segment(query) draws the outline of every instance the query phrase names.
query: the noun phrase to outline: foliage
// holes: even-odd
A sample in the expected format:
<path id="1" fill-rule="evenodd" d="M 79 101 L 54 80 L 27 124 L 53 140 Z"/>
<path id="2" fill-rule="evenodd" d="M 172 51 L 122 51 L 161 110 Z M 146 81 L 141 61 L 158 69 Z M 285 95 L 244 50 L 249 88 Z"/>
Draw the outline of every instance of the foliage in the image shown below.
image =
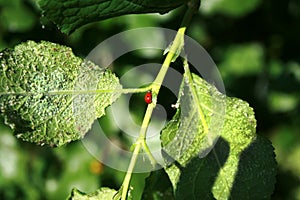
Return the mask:
<path id="1" fill-rule="evenodd" d="M 101 20 L 122 15 L 126 14 L 145 13 L 157 12 L 161 13 L 165 13 L 181 5 L 187 1 L 185 0 L 168 0 L 164 1 L 156 0 L 132 1 L 114 0 L 106 0 L 101 2 L 93 0 L 84 1 L 72 0 L 63 1 L 39 0 L 38 2 L 43 12 L 49 19 L 53 21 L 61 28 L 62 32 L 68 33 L 72 32 L 79 27 L 89 22 Z"/>
<path id="2" fill-rule="evenodd" d="M 173 118 L 162 132 L 161 138 L 164 152 L 167 154 L 167 159 L 173 158 L 176 162 L 165 168 L 168 174 L 175 190 L 176 199 L 200 199 L 203 197 L 220 199 L 237 198 L 241 195 L 245 196 L 249 199 L 261 199 L 270 195 L 273 190 L 272 182 L 275 183 L 276 165 L 274 158 L 272 146 L 261 138 L 256 138 L 255 130 L 256 124 L 252 108 L 245 102 L 235 98 L 226 97 L 220 93 L 215 89 L 197 76 L 193 75 L 190 81 L 184 80 L 181 93 L 179 100 L 181 107 L 181 112 L 177 112 Z M 206 156 L 201 155 L 202 151 L 206 151 L 210 146 L 207 144 L 209 140 L 214 140 L 216 136 L 212 135 L 207 139 L 202 135 L 205 129 L 201 128 L 201 120 L 198 118 L 199 112 L 196 107 L 200 104 L 205 116 L 205 120 L 210 123 L 210 127 L 218 126 L 213 120 L 220 121 L 220 117 L 213 119 L 214 114 L 225 118 L 222 126 L 216 127 L 221 133 L 220 137 L 212 151 Z M 218 107 L 214 108 L 212 103 L 206 103 L 211 101 L 212 96 L 219 106 L 224 102 L 226 106 L 226 114 Z M 196 97 L 188 90 L 193 90 L 193 87 L 196 92 Z M 216 130 L 210 130 L 213 134 Z M 202 183 L 207 183 L 204 187 Z M 203 157 L 199 160 L 199 156 Z"/>
<path id="3" fill-rule="evenodd" d="M 103 92 L 96 94 L 90 94 L 86 91 L 95 89 L 110 90 L 115 90 L 120 88 L 117 78 L 107 70 L 105 72 L 91 62 L 83 62 L 81 59 L 74 56 L 70 48 L 47 42 L 36 43 L 31 41 L 16 46 L 14 50 L 5 50 L 0 54 L 1 66 L 0 72 L 2 75 L 0 80 L 1 84 L 0 89 L 0 108 L 5 117 L 5 123 L 11 127 L 14 131 L 16 136 L 24 140 L 37 143 L 41 145 L 61 146 L 74 140 L 81 139 L 90 128 L 94 120 L 100 117 L 104 114 L 104 108 L 111 104 L 118 97 L 113 93 Z M 80 89 L 80 93 L 75 92 Z"/>
<path id="4" fill-rule="evenodd" d="M 112 189 L 106 188 L 102 188 L 91 194 L 87 195 L 82 193 L 76 189 L 73 189 L 69 198 L 69 200 L 91 200 L 104 199 L 102 200 L 109 199 L 113 199 L 113 198 L 117 191 L 116 191 Z"/>
<path id="5" fill-rule="evenodd" d="M 246 100 L 254 109 L 256 118 L 258 122 L 257 129 L 258 133 L 247 147 L 239 156 L 240 163 L 245 166 L 255 166 L 254 169 L 239 168 L 236 175 L 231 194 L 239 195 L 241 191 L 239 187 L 245 183 L 244 175 L 248 173 L 249 182 L 274 173 L 273 169 L 267 172 L 265 169 L 274 167 L 273 153 L 270 143 L 259 135 L 263 135 L 271 139 L 275 149 L 279 172 L 276 187 L 272 199 L 298 199 L 300 195 L 300 187 L 299 162 L 295 162 L 299 153 L 299 102 L 300 73 L 299 56 L 293 49 L 299 44 L 299 2 L 295 0 L 270 2 L 266 1 L 248 1 L 243 5 L 238 1 L 207 1 L 203 0 L 201 8 L 189 27 L 189 34 L 200 42 L 210 53 L 218 65 L 226 86 L 228 94 Z M 45 147 L 37 147 L 17 140 L 11 136 L 11 131 L 1 126 L 0 131 L 1 142 L 0 147 L 0 199 L 65 199 L 73 186 L 86 193 L 91 193 L 101 186 L 108 186 L 117 190 L 122 183 L 124 174 L 103 166 L 88 155 L 78 142 L 72 143 L 57 149 L 52 149 Z M 182 8 L 177 9 L 163 16 L 155 15 L 139 15 L 123 16 L 88 25 L 81 28 L 68 37 L 63 36 L 53 27 L 46 23 L 46 30 L 39 22 L 40 13 L 32 1 L 11 0 L 13 1 L 0 1 L 1 16 L 0 29 L 0 49 L 14 46 L 25 40 L 46 40 L 71 46 L 75 54 L 83 56 L 100 41 L 113 34 L 133 27 L 158 26 L 178 28 L 178 17 L 182 12 Z M 191 158 L 186 164 L 187 169 L 181 172 L 179 180 L 178 189 L 173 191 L 172 184 L 164 170 L 160 170 L 158 175 L 155 171 L 146 179 L 145 192 L 142 199 L 171 199 L 175 196 L 182 198 L 182 191 L 194 184 L 202 192 L 211 191 L 218 176 L 218 170 L 225 166 L 231 152 L 230 148 L 233 143 L 225 139 L 221 134 L 214 151 L 221 162 L 219 166 L 213 152 L 200 159 Z M 138 63 L 142 56 L 130 55 L 130 59 L 121 60 L 114 68 L 114 73 L 121 74 L 129 69 L 127 62 L 132 59 Z M 266 188 L 265 194 L 270 194 L 274 188 L 258 185 L 246 191 L 242 191 L 243 196 L 248 192 L 252 195 L 264 195 L 258 189 Z M 171 102 L 169 94 L 159 93 L 158 100 Z M 121 134 L 112 126 L 105 126 L 110 130 L 111 136 L 116 137 Z M 144 105 L 136 100 L 133 106 L 141 111 Z M 194 176 L 193 169 L 202 169 L 193 180 L 189 180 L 190 175 Z M 180 117 L 180 109 L 174 117 L 174 111 L 169 111 L 170 118 Z M 136 37 L 128 38 L 128 42 L 133 44 L 139 41 Z M 112 124 L 106 115 L 99 120 Z M 132 109 L 132 115 L 138 116 L 138 112 Z M 205 178 L 209 179 L 208 184 L 203 184 Z M 258 164 L 255 160 L 261 160 L 266 161 Z M 252 152 L 265 152 L 271 153 L 261 154 Z M 138 184 L 143 185 L 143 177 Z M 250 170 L 259 171 L 263 173 L 255 173 Z M 145 77 L 135 77 L 140 79 Z"/>

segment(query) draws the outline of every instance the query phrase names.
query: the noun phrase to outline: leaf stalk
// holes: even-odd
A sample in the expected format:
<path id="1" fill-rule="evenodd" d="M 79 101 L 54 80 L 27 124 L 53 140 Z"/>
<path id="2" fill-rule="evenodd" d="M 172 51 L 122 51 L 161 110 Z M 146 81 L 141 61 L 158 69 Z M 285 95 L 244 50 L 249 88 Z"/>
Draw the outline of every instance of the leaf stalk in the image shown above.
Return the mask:
<path id="1" fill-rule="evenodd" d="M 180 27 L 178 30 L 159 72 L 153 83 L 149 87 L 149 88 L 154 96 L 153 102 L 148 105 L 142 124 L 138 138 L 134 145 L 133 155 L 132 157 L 126 174 L 121 188 L 122 192 L 122 196 L 121 200 L 126 200 L 132 174 L 137 160 L 138 154 L 141 148 L 147 153 L 152 164 L 154 166 L 157 164 L 155 159 L 147 145 L 146 140 L 146 134 L 148 126 L 150 122 L 153 111 L 156 106 L 157 100 L 157 96 L 160 90 L 161 86 L 169 67 L 171 63 L 175 61 L 180 54 L 184 46 L 184 37 L 186 29 L 192 18 L 192 17 L 198 9 L 200 5 L 200 0 L 192 0 L 186 4 L 188 8 L 183 19 Z"/>

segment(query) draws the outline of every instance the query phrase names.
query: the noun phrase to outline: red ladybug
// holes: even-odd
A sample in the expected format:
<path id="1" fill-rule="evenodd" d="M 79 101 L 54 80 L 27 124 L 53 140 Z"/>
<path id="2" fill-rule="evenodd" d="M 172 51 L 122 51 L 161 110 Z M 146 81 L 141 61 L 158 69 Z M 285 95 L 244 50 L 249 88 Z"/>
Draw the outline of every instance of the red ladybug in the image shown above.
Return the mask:
<path id="1" fill-rule="evenodd" d="M 152 102 L 152 95 L 151 91 L 149 91 L 145 94 L 144 99 L 147 104 L 153 103 Z"/>

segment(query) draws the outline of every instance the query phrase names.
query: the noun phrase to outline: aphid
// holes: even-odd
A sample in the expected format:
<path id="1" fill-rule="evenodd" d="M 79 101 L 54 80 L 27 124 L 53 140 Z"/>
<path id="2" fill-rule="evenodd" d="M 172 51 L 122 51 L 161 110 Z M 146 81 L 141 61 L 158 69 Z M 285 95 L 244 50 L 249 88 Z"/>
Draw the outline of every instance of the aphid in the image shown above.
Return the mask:
<path id="1" fill-rule="evenodd" d="M 144 97 L 145 102 L 148 104 L 152 103 L 152 95 L 151 91 L 147 91 L 147 92 Z"/>

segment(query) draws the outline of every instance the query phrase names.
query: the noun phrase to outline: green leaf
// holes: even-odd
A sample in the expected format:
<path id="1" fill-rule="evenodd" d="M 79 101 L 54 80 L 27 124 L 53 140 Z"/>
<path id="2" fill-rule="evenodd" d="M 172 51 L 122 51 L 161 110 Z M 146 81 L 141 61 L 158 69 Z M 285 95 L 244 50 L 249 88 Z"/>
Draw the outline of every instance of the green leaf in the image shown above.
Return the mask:
<path id="1" fill-rule="evenodd" d="M 75 0 L 67 0 L 63 1 L 57 0 L 39 0 L 38 3 L 42 10 L 44 15 L 56 24 L 58 25 L 62 32 L 69 34 L 79 27 L 88 23 L 105 19 L 123 15 L 128 14 L 151 13 L 165 13 L 187 2 L 187 0 L 145 0 L 141 1 L 133 0 L 130 1 L 126 0 L 104 0 L 100 1 L 96 0 L 87 0 L 83 1 Z"/>
<path id="2" fill-rule="evenodd" d="M 69 197 L 68 196 L 68 200 L 103 200 L 112 200 L 115 195 L 117 192 L 116 190 L 104 187 L 99 189 L 98 190 L 91 194 L 87 194 L 83 193 L 76 189 L 73 189 Z"/>
<path id="3" fill-rule="evenodd" d="M 269 199 L 274 189 L 276 170 L 276 163 L 274 157 L 273 148 L 270 142 L 262 137 L 258 136 L 245 150 L 241 152 L 239 156 L 233 154 L 229 143 L 221 137 L 215 147 L 213 151 L 209 153 L 207 157 L 201 159 L 197 157 L 194 158 L 182 169 L 175 193 L 177 199 L 240 199 L 240 197 L 251 200 L 254 199 Z"/>
<path id="4" fill-rule="evenodd" d="M 217 123 L 212 124 L 212 116 L 220 114 L 220 110 L 214 109 L 213 104 L 207 104 L 208 93 L 214 94 L 207 89 L 212 90 L 206 82 L 196 75 L 191 75 L 189 84 L 185 79 L 180 92 L 184 94 L 179 97 L 180 107 L 173 118 L 162 132 L 161 137 L 163 148 L 163 154 L 168 163 L 170 160 L 174 162 L 165 168 L 169 176 L 173 186 L 176 199 L 239 199 L 241 196 L 244 199 L 268 199 L 272 193 L 275 183 L 276 167 L 275 157 L 271 143 L 263 138 L 256 136 L 255 132 L 256 122 L 253 110 L 246 102 L 236 98 L 231 98 L 221 94 L 209 97 L 212 98 L 217 98 L 214 102 L 216 103 L 225 101 L 226 111 L 224 114 L 224 122 L 218 128 L 212 130 L 219 132 L 220 136 L 217 141 L 213 149 L 207 147 L 205 142 L 201 143 L 205 133 L 201 120 L 192 121 L 188 126 L 184 126 L 186 119 L 193 119 L 196 105 L 200 106 L 205 116 L 209 129 Z M 202 101 L 195 101 L 197 98 L 192 98 L 192 95 L 187 95 L 185 87 L 192 91 L 196 89 L 198 97 Z M 178 151 L 178 144 L 185 144 L 189 143 L 184 152 Z M 204 157 L 201 152 L 204 149 L 212 150 Z M 193 135 L 194 140 L 191 141 L 187 134 Z M 214 120 L 223 120 L 220 116 Z M 179 153 L 180 156 L 175 156 Z"/>
<path id="5" fill-rule="evenodd" d="M 233 45 L 229 47 L 221 54 L 225 55 L 223 57 L 223 61 L 219 66 L 222 76 L 222 77 L 226 76 L 226 78 L 230 79 L 233 75 L 240 76 L 244 76 L 255 75 L 261 73 L 262 70 L 264 65 L 264 51 L 261 45 L 260 45 L 256 43 L 250 43 L 252 44 L 234 45 Z"/>
<path id="6" fill-rule="evenodd" d="M 7 49 L 0 53 L 0 113 L 5 117 L 5 123 L 13 129 L 16 136 L 26 141 L 34 142 L 41 145 L 46 144 L 52 146 L 60 146 L 71 141 L 81 139 L 90 128 L 94 120 L 105 114 L 105 108 L 114 102 L 120 94 L 114 91 L 121 88 L 117 77 L 108 70 L 101 69 L 93 63 L 80 59 L 73 54 L 70 48 L 49 42 L 36 43 L 31 41 L 16 46 L 13 50 Z M 96 93 L 94 90 L 101 89 Z"/>
<path id="7" fill-rule="evenodd" d="M 165 155 L 166 154 L 174 160 L 178 161 L 180 163 L 184 163 L 191 159 L 192 157 L 200 155 L 205 156 L 213 146 L 213 145 L 220 135 L 219 129 L 223 127 L 225 111 L 225 95 L 221 94 L 215 87 L 207 83 L 202 79 L 195 75 L 192 77 L 186 74 L 185 73 L 179 94 L 179 103 L 180 107 L 173 118 L 164 129 L 161 135 L 162 144 Z"/>

